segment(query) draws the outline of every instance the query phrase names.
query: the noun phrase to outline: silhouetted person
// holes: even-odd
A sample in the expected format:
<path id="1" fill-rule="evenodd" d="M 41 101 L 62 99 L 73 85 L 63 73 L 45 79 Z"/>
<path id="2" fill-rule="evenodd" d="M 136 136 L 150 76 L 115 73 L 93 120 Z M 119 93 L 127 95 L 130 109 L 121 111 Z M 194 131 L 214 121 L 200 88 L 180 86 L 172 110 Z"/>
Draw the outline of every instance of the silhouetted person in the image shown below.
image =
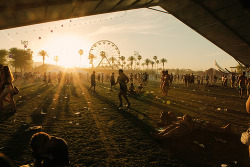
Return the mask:
<path id="1" fill-rule="evenodd" d="M 246 87 L 247 77 L 245 76 L 245 72 L 243 72 L 242 75 L 240 75 L 237 81 L 238 84 L 239 82 L 239 93 L 241 97 L 242 100 L 243 93 Z"/>
<path id="2" fill-rule="evenodd" d="M 1 84 L 2 84 L 0 87 L 3 87 L 4 88 L 1 94 L 0 99 L 0 112 L 2 109 L 3 101 L 8 94 L 9 96 L 9 102 L 11 103 L 13 110 L 13 112 L 16 112 L 16 105 L 14 99 L 14 87 L 12 83 L 14 79 L 12 74 L 8 66 L 3 66 L 3 69 L 1 73 L 1 82 L 2 80 Z"/>
<path id="3" fill-rule="evenodd" d="M 93 74 L 91 76 L 91 85 L 90 90 L 93 86 L 94 88 L 94 92 L 95 90 L 96 83 L 95 76 L 95 71 L 93 71 Z"/>
<path id="4" fill-rule="evenodd" d="M 69 164 L 69 156 L 67 143 L 62 139 L 61 138 L 53 137 L 44 132 L 41 132 L 37 133 L 32 136 L 30 145 L 32 150 L 32 156 L 35 158 L 34 163 L 34 167 L 57 167 L 68 166 Z"/>
<path id="5" fill-rule="evenodd" d="M 119 75 L 115 84 L 115 86 L 118 82 L 120 85 L 120 90 L 118 96 L 120 105 L 119 103 L 119 107 L 122 107 L 122 96 L 123 96 L 127 103 L 127 107 L 129 107 L 131 105 L 127 97 L 127 83 L 129 82 L 129 78 L 125 75 L 122 69 L 119 70 Z"/>
<path id="6" fill-rule="evenodd" d="M 115 86 L 115 77 L 113 72 L 110 79 L 111 87 L 111 89 L 112 91 L 112 87 Z"/>

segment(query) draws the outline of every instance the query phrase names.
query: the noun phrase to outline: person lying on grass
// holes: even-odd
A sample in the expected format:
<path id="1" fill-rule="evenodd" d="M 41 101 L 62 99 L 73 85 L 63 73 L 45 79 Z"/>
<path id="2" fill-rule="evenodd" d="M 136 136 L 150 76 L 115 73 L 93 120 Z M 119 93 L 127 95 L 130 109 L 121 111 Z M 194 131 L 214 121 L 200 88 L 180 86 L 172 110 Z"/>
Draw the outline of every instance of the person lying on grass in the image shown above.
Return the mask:
<path id="1" fill-rule="evenodd" d="M 229 132 L 230 130 L 230 124 L 229 124 L 224 127 L 217 127 L 209 123 L 205 123 L 200 121 L 198 122 L 193 121 L 191 116 L 190 116 L 187 114 L 185 114 L 182 118 L 182 120 L 178 122 L 176 122 L 164 128 L 164 130 L 153 134 L 156 138 L 163 139 L 164 139 L 177 136 L 181 136 L 186 134 L 191 133 L 195 130 L 193 129 L 204 129 L 209 131 L 224 132 Z"/>
<path id="2" fill-rule="evenodd" d="M 32 156 L 35 158 L 34 163 L 34 167 L 59 167 L 64 166 L 64 167 L 69 165 L 69 156 L 67 143 L 62 139 L 61 138 L 53 137 L 44 132 L 40 132 L 38 133 L 37 133 L 32 136 L 30 146 L 32 150 Z"/>
<path id="3" fill-rule="evenodd" d="M 173 122 L 177 121 L 177 117 L 176 116 L 173 112 L 169 111 L 169 112 L 162 111 L 160 115 L 161 122 L 158 122 L 157 125 L 161 127 L 163 127 L 173 124 Z"/>

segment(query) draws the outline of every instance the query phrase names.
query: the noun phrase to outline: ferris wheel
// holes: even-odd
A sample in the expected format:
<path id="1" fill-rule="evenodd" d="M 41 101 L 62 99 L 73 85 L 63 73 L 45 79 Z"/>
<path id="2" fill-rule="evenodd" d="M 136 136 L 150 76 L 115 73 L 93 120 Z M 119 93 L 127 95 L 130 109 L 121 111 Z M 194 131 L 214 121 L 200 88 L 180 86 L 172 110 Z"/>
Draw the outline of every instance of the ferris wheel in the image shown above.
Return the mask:
<path id="1" fill-rule="evenodd" d="M 91 48 L 89 52 L 89 57 L 88 57 L 93 68 L 119 68 L 120 64 L 120 53 L 119 49 L 113 42 L 106 40 L 101 40 L 97 42 L 91 47 Z"/>

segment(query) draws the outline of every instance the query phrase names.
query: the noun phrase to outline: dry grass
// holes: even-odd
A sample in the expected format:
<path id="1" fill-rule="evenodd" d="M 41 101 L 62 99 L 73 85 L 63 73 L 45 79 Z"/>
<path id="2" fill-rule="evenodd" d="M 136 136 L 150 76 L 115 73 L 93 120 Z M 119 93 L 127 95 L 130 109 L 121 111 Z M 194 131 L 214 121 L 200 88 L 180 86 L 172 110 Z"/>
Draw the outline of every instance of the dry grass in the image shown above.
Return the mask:
<path id="1" fill-rule="evenodd" d="M 203 86 L 192 88 L 186 88 L 181 84 L 172 84 L 168 98 L 164 97 L 159 90 L 159 83 L 152 81 L 145 89 L 147 93 L 137 96 L 129 96 L 132 105 L 130 109 L 117 109 L 118 100 L 116 91 L 111 91 L 108 89 L 109 83 L 100 84 L 97 86 L 96 93 L 87 90 L 89 86 L 88 82 L 83 82 L 76 76 L 73 85 L 56 84 L 53 86 L 46 86 L 41 83 L 23 82 L 16 83 L 22 92 L 16 97 L 18 111 L 16 116 L 8 113 L 9 105 L 0 115 L 0 151 L 6 154 L 18 165 L 32 163 L 31 153 L 29 146 L 29 142 L 30 138 L 34 132 L 25 131 L 29 126 L 39 125 L 43 126 L 43 130 L 51 135 L 57 136 L 65 139 L 69 145 L 70 159 L 72 165 L 77 164 L 80 166 L 217 166 L 223 163 L 233 163 L 235 161 L 242 166 L 246 165 L 248 160 L 247 155 L 247 147 L 240 143 L 239 135 L 242 131 L 246 130 L 250 122 L 250 117 L 245 110 L 245 104 L 246 98 L 240 99 L 235 89 L 223 89 L 219 87 L 211 87 L 207 88 Z M 172 139 L 164 141 L 157 141 L 151 136 L 151 132 L 156 128 L 156 122 L 159 121 L 159 113 L 164 110 L 166 111 L 170 110 L 174 112 L 179 116 L 187 113 L 194 117 L 203 119 L 219 126 L 225 125 L 231 122 L 234 135 L 225 135 L 201 131 L 193 134 L 188 135 L 183 138 Z M 205 145 L 205 149 L 193 142 L 194 140 Z M 78 112 L 82 114 L 74 114 Z M 221 139 L 226 142 L 218 140 Z"/>

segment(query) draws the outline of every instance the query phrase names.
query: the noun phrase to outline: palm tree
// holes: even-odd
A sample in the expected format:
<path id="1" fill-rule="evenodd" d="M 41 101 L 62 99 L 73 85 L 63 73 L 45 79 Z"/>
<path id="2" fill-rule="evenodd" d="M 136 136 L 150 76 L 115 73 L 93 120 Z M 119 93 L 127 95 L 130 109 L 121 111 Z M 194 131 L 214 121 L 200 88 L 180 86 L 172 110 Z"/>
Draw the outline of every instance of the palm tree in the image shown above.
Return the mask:
<path id="1" fill-rule="evenodd" d="M 90 53 L 88 59 L 90 60 L 90 64 L 92 64 L 92 70 L 93 68 L 93 59 L 97 58 L 96 57 L 95 55 Z"/>
<path id="2" fill-rule="evenodd" d="M 156 60 L 157 68 L 155 69 L 158 69 L 158 64 L 160 63 L 159 60 Z"/>
<path id="3" fill-rule="evenodd" d="M 8 51 L 4 49 L 1 49 L 0 52 L 0 63 L 3 64 L 4 64 L 6 60 L 6 56 L 8 55 Z"/>
<path id="4" fill-rule="evenodd" d="M 140 56 L 139 54 L 137 58 L 139 61 L 139 70 L 140 68 L 140 61 L 142 58 L 141 54 Z"/>
<path id="5" fill-rule="evenodd" d="M 81 66 L 81 57 L 83 54 L 83 50 L 81 48 L 78 52 L 80 56 L 80 68 Z"/>
<path id="6" fill-rule="evenodd" d="M 43 50 L 41 50 L 38 54 L 38 55 L 43 57 L 43 65 L 44 63 L 46 55 L 48 57 L 49 57 L 47 53 L 47 51 Z"/>
<path id="7" fill-rule="evenodd" d="M 112 68 L 113 70 L 113 65 L 116 60 L 116 58 L 112 56 L 112 57 L 109 58 L 109 62 L 110 60 L 112 64 Z"/>
<path id="8" fill-rule="evenodd" d="M 125 59 L 125 58 L 126 57 L 122 56 L 118 58 L 123 62 L 121 62 L 122 70 L 124 65 Z"/>
<path id="9" fill-rule="evenodd" d="M 59 57 L 58 56 L 54 56 L 54 60 L 56 63 L 56 67 L 59 60 Z"/>
<path id="10" fill-rule="evenodd" d="M 122 66 L 122 70 L 123 69 L 123 65 L 124 67 L 126 65 L 126 61 L 123 61 Z"/>
<path id="11" fill-rule="evenodd" d="M 127 64 L 127 69 L 129 69 L 130 65 L 131 64 Z"/>
<path id="12" fill-rule="evenodd" d="M 142 63 L 142 66 L 144 70 L 145 63 Z"/>
<path id="13" fill-rule="evenodd" d="M 141 64 L 138 62 L 135 64 L 138 66 Z"/>
<path id="14" fill-rule="evenodd" d="M 151 60 L 147 59 L 145 60 L 145 64 L 147 67 L 147 69 Z"/>
<path id="15" fill-rule="evenodd" d="M 133 62 L 135 61 L 135 57 L 134 56 L 130 56 L 128 59 L 129 62 L 130 60 L 131 70 L 132 68 Z"/>
<path id="16" fill-rule="evenodd" d="M 153 67 L 155 63 L 154 61 L 150 61 L 150 64 L 152 65 L 152 69 L 153 71 Z"/>
<path id="17" fill-rule="evenodd" d="M 167 61 L 165 58 L 163 58 L 160 60 L 163 65 L 163 71 L 164 69 L 164 64 L 168 62 Z"/>
<path id="18" fill-rule="evenodd" d="M 155 61 L 155 66 L 156 66 L 156 60 L 158 59 L 157 56 L 153 56 L 153 58 Z M 156 68 L 156 67 L 155 67 L 155 68 Z"/>
<path id="19" fill-rule="evenodd" d="M 121 61 L 125 61 L 125 57 L 123 56 L 121 56 L 120 59 Z"/>

